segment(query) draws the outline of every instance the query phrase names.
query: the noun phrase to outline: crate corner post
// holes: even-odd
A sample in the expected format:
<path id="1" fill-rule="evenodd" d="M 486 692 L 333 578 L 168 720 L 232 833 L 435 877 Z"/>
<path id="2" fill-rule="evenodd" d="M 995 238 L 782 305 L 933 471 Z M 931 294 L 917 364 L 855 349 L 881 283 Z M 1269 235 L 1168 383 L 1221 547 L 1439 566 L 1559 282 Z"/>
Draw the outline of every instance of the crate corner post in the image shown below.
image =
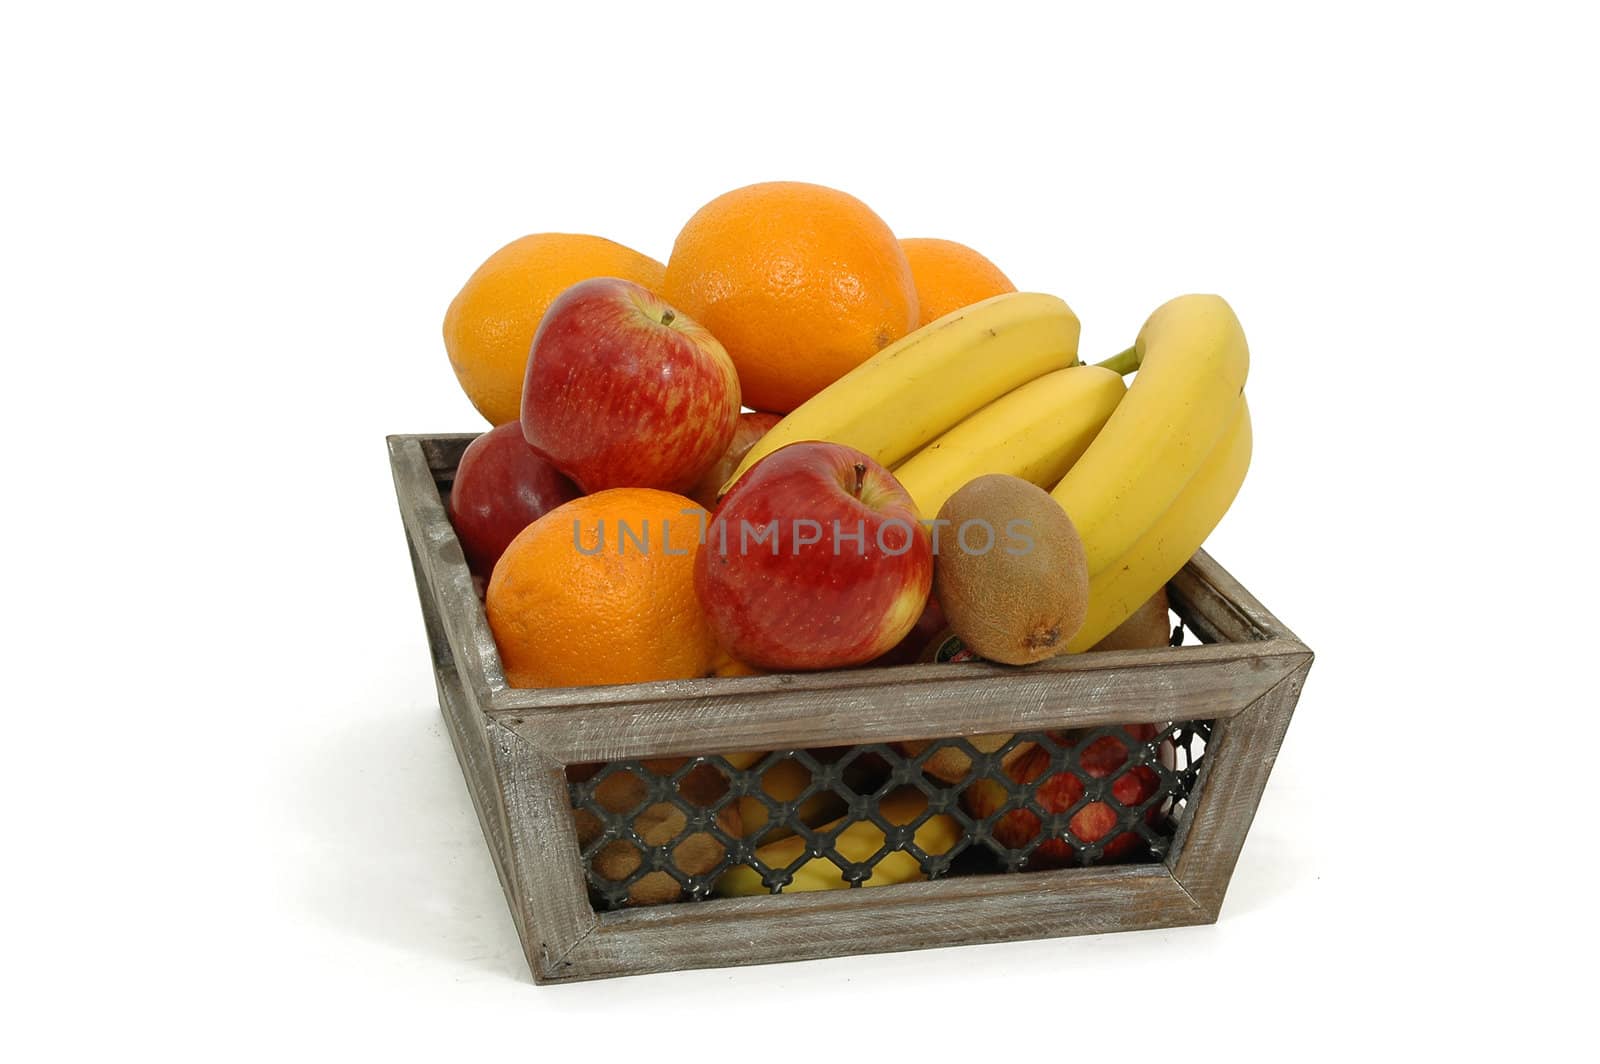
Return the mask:
<path id="1" fill-rule="evenodd" d="M 582 946 L 599 924 L 589 900 L 572 808 L 568 795 L 565 766 L 530 740 L 516 718 L 503 723 L 490 719 L 487 732 L 505 814 L 511 857 L 509 872 L 515 888 L 512 904 L 525 953 L 536 984 L 587 978 Z"/>
<path id="2" fill-rule="evenodd" d="M 1179 844 L 1174 847 L 1167 862 L 1175 881 L 1214 921 L 1218 919 L 1233 874 L 1313 660 L 1312 652 L 1302 645 L 1293 654 L 1293 668 L 1236 714 L 1218 720 L 1209 745 L 1195 805 L 1182 826 Z"/>

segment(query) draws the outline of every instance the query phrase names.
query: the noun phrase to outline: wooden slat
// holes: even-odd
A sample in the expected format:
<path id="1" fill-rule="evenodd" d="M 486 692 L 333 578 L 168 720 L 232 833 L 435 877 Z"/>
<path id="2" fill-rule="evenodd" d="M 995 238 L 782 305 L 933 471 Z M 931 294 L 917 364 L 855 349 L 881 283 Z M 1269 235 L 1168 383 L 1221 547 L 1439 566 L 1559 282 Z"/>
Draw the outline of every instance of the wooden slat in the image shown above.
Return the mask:
<path id="1" fill-rule="evenodd" d="M 495 771 L 484 728 L 486 721 L 468 702 L 452 667 L 445 666 L 438 671 L 437 682 L 442 714 L 493 861 L 521 940 L 528 941 L 531 929 L 525 924 L 526 912 L 520 901 L 514 874 L 510 834 L 498 778 Z"/>
<path id="2" fill-rule="evenodd" d="M 457 673 L 434 599 L 427 587 L 415 546 L 408 535 L 408 548 L 421 599 L 423 620 L 434 665 L 440 709 L 470 796 L 520 938 L 526 943 L 531 933 L 514 878 L 509 830 L 499 780 L 495 770 L 487 736 L 488 719 L 470 698 Z"/>
<path id="3" fill-rule="evenodd" d="M 411 543 L 425 599 L 431 597 L 443 626 L 459 675 L 480 709 L 488 704 L 492 690 L 505 688 L 498 652 L 464 558 L 439 493 L 434 474 L 424 454 L 422 443 L 415 437 L 389 437 L 392 472 L 406 531 Z"/>
<path id="4" fill-rule="evenodd" d="M 1209 922 L 1210 915 L 1192 902 L 1161 864 L 999 876 L 959 877 L 927 883 L 714 901 L 608 913 L 570 955 L 564 968 L 538 973 L 542 981 L 582 979 L 700 967 L 749 964 L 1175 926 Z"/>
<path id="5" fill-rule="evenodd" d="M 947 665 L 894 671 L 921 674 L 901 681 L 768 688 L 755 694 L 722 693 L 660 701 L 617 702 L 523 716 L 496 715 L 496 720 L 564 763 L 938 737 L 1107 724 L 1219 718 L 1239 711 L 1283 678 L 1295 666 L 1297 656 L 1262 653 L 1269 645 L 1256 643 L 1253 653 L 1231 645 L 1162 650 L 1160 664 L 1116 664 L 1113 653 L 1082 658 L 1076 667 L 1029 668 L 997 674 L 988 666 Z"/>
<path id="6" fill-rule="evenodd" d="M 1197 903 L 1213 914 L 1218 912 L 1312 662 L 1310 651 L 1304 652 L 1293 671 L 1241 714 L 1218 722 L 1205 751 L 1196 799 L 1181 825 L 1169 862 L 1175 876 Z"/>
<path id="7" fill-rule="evenodd" d="M 523 937 L 524 950 L 534 974 L 562 971 L 572 950 L 596 927 L 597 917 L 589 903 L 563 767 L 496 723 L 489 722 L 488 741 L 503 791 L 521 921 L 535 933 Z"/>
<path id="8" fill-rule="evenodd" d="M 1298 638 L 1262 605 L 1229 573 L 1202 549 L 1167 586 L 1174 608 L 1196 634 L 1209 642 L 1234 642 L 1243 643 L 1275 639 L 1299 642 Z"/>
<path id="9" fill-rule="evenodd" d="M 1259 647 L 1184 648 L 1184 652 L 1195 651 L 1192 657 L 1175 656 L 1172 648 L 1122 651 L 1065 656 L 1018 668 L 986 662 L 905 665 L 888 668 L 832 670 L 726 678 L 703 678 L 605 686 L 546 688 L 506 688 L 495 693 L 487 710 L 496 717 L 537 715 L 545 711 L 588 710 L 617 705 L 694 701 L 710 696 L 729 695 L 749 700 L 794 693 L 830 694 L 866 687 L 907 688 L 926 685 L 943 685 L 955 681 L 974 684 L 1008 684 L 1022 677 L 1040 677 L 1114 669 L 1124 670 L 1185 660 L 1191 662 L 1243 659 L 1262 655 Z"/>

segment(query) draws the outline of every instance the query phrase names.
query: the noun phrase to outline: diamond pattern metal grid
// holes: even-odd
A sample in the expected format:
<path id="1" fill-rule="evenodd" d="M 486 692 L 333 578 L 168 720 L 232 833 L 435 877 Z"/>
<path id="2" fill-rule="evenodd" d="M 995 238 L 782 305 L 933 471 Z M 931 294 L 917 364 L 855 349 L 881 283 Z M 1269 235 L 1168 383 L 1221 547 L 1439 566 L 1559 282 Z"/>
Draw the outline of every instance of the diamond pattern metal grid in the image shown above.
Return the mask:
<path id="1" fill-rule="evenodd" d="M 569 768 L 568 784 L 591 901 L 597 909 L 707 899 L 728 869 L 748 865 L 768 891 L 780 894 L 807 862 L 819 857 L 833 864 L 843 886 L 869 885 L 879 864 L 892 853 L 909 853 L 925 878 L 1164 860 L 1199 775 L 1213 722 L 1197 721 L 1158 726 L 1138 724 L 1087 729 L 817 749 L 774 750 L 756 760 L 711 755 L 691 758 L 620 761 Z M 876 825 L 884 843 L 863 860 L 851 860 L 839 847 L 840 834 L 862 821 Z M 952 846 L 928 853 L 916 841 L 919 827 L 943 814 L 960 826 Z M 790 836 L 804 840 L 795 859 L 773 866 L 763 860 L 762 847 Z M 896 810 L 918 807 L 910 817 L 886 814 L 885 803 L 893 794 Z"/>

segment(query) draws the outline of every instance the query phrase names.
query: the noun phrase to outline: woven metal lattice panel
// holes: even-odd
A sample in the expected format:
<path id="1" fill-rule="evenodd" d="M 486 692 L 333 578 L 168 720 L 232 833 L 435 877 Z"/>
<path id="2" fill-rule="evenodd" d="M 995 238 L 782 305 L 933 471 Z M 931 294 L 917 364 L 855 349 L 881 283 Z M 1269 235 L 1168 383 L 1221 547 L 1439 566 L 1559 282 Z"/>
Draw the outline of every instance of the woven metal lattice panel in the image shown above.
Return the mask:
<path id="1" fill-rule="evenodd" d="M 1144 724 L 901 743 L 609 763 L 568 768 L 569 787 L 591 899 L 597 908 L 700 900 L 717 894 L 818 888 L 824 885 L 864 886 L 946 876 L 1162 860 L 1199 774 L 1211 721 Z"/>

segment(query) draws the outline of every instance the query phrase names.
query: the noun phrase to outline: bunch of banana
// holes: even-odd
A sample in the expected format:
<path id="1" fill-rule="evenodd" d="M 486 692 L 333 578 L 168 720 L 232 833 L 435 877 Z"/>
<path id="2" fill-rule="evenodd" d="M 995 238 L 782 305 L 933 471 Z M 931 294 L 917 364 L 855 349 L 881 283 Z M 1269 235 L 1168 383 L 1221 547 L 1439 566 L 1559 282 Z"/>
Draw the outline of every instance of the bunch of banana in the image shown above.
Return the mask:
<path id="1" fill-rule="evenodd" d="M 1006 293 L 950 313 L 890 345 L 784 417 L 747 454 L 721 490 L 725 491 L 758 460 L 792 442 L 819 440 L 850 445 L 890 468 L 991 402 L 1048 373 L 1076 365 L 1080 325 L 1075 313 L 1057 297 L 1033 293 Z"/>
<path id="2" fill-rule="evenodd" d="M 1178 571 L 1200 546 L 1233 501 L 1248 469 L 1252 442 L 1250 419 L 1243 394 L 1249 359 L 1244 333 L 1230 306 L 1217 295 L 1189 295 L 1167 302 L 1149 317 L 1130 352 L 1118 358 L 1139 375 L 1098 436 L 1052 493 L 1072 519 L 1083 541 L 1091 579 L 1088 620 L 1067 648 L 1071 652 L 1087 649 L 1106 636 Z"/>
<path id="3" fill-rule="evenodd" d="M 1011 474 L 1045 489 L 1053 488 L 1084 453 L 1116 409 L 1126 391 L 1121 375 L 1100 366 L 1078 366 L 1044 374 L 986 405 L 892 470 L 895 476 L 912 497 L 924 519 L 932 519 L 951 495 L 975 477 L 993 473 Z"/>
<path id="4" fill-rule="evenodd" d="M 924 519 L 931 519 L 955 490 L 984 473 L 1008 473 L 1053 490 L 1082 538 L 1091 578 L 1088 621 L 1067 649 L 1076 652 L 1099 642 L 1166 583 L 1201 545 L 1236 496 L 1250 461 L 1251 428 L 1243 394 L 1249 359 L 1244 333 L 1230 306 L 1217 295 L 1186 295 L 1170 301 L 1151 314 L 1130 350 L 1100 366 L 1077 366 L 1078 319 L 1063 301 L 1040 293 L 1009 293 L 958 310 L 892 344 L 788 415 L 752 448 L 723 490 L 764 456 L 792 442 L 822 440 L 853 446 L 889 467 L 913 497 Z M 1124 388 L 1119 375 L 1136 370 L 1132 386 Z"/>
<path id="5" fill-rule="evenodd" d="M 833 840 L 833 847 L 847 862 L 860 863 L 868 860 L 885 847 L 885 832 L 868 819 L 844 827 Z M 784 892 L 803 892 L 846 888 L 849 884 L 843 879 L 840 867 L 826 856 L 815 856 L 799 867 Z M 948 853 L 960 840 L 963 830 L 954 818 L 944 813 L 929 817 L 912 833 L 916 846 L 926 853 L 936 855 Z M 886 855 L 873 866 L 872 877 L 864 882 L 865 887 L 916 881 L 924 878 L 916 857 L 901 849 Z M 926 810 L 927 797 L 915 787 L 904 787 L 886 796 L 879 804 L 880 813 L 892 824 L 905 826 Z M 759 874 L 753 866 L 740 865 L 727 870 L 717 882 L 716 892 L 729 897 L 769 893 Z M 758 848 L 755 856 L 769 868 L 788 868 L 808 851 L 804 837 L 792 836 Z M 843 818 L 817 829 L 823 836 L 839 829 Z"/>
<path id="6" fill-rule="evenodd" d="M 1082 628 L 1066 647 L 1069 653 L 1085 651 L 1107 636 L 1171 579 L 1195 553 L 1229 508 L 1243 482 L 1251 458 L 1252 429 L 1247 406 L 1241 403 L 1232 424 L 1177 500 L 1145 532 L 1119 561 L 1091 576 L 1088 615 Z"/>

